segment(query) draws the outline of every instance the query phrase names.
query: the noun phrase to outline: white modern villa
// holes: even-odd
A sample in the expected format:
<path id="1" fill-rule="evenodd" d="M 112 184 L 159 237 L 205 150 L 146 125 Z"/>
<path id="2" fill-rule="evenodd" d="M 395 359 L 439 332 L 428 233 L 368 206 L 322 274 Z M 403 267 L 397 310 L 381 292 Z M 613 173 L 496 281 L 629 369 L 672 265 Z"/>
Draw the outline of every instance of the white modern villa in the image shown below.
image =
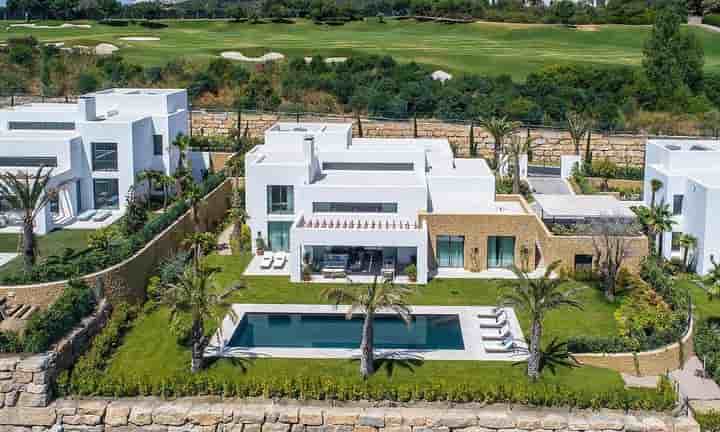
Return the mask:
<path id="1" fill-rule="evenodd" d="M 716 219 L 720 211 L 720 142 L 708 140 L 648 140 L 646 156 L 644 185 L 645 195 L 645 204 L 649 206 L 652 198 L 650 182 L 654 179 L 660 180 L 664 186 L 656 193 L 655 203 L 669 203 L 676 222 L 672 233 L 665 233 L 663 241 L 663 254 L 668 259 L 683 253 L 679 244 L 680 236 L 684 233 L 692 234 L 698 240 L 693 259 L 698 273 L 704 275 L 712 268 L 711 256 L 720 262 L 720 226 Z"/>
<path id="2" fill-rule="evenodd" d="M 41 210 L 36 220 L 35 232 L 42 235 L 56 228 L 84 222 L 104 223 L 118 218 L 124 211 L 126 194 L 135 183 L 136 174 L 145 170 L 158 170 L 170 174 L 175 171 L 180 153 L 172 143 L 177 135 L 188 132 L 188 101 L 186 90 L 164 89 L 110 89 L 81 96 L 76 103 L 36 103 L 0 109 L 0 172 L 18 172 L 34 174 L 42 165 L 53 169 L 49 187 L 57 191 L 57 199 Z M 17 215 L 3 203 L 0 209 L 0 229 L 13 229 L 19 222 Z"/>

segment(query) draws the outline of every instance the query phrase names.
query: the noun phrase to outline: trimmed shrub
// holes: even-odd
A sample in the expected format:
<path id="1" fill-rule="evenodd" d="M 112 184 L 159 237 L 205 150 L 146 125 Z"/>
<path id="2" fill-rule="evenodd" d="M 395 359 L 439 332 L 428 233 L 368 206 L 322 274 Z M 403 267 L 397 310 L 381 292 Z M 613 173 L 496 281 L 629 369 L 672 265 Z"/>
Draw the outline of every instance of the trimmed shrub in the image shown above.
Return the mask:
<path id="1" fill-rule="evenodd" d="M 163 29 L 168 27 L 168 25 L 160 22 L 154 21 L 143 21 L 139 22 L 140 26 L 153 29 Z"/>
<path id="2" fill-rule="evenodd" d="M 24 351 L 29 352 L 40 352 L 48 350 L 52 345 L 63 337 L 85 317 L 93 311 L 95 304 L 95 299 L 89 288 L 83 281 L 71 280 L 61 295 L 47 310 L 34 313 L 28 322 L 22 339 Z"/>
<path id="3" fill-rule="evenodd" d="M 713 410 L 708 412 L 700 413 L 694 413 L 694 418 L 698 423 L 702 432 L 720 432 L 720 411 Z"/>
<path id="4" fill-rule="evenodd" d="M 703 23 L 706 24 L 718 27 L 720 27 L 720 14 L 708 14 L 703 17 Z"/>
<path id="5" fill-rule="evenodd" d="M 601 337 L 585 336 L 576 336 L 568 339 L 568 351 L 575 353 L 621 353 L 634 351 L 635 347 L 629 344 L 627 340 L 618 336 Z"/>

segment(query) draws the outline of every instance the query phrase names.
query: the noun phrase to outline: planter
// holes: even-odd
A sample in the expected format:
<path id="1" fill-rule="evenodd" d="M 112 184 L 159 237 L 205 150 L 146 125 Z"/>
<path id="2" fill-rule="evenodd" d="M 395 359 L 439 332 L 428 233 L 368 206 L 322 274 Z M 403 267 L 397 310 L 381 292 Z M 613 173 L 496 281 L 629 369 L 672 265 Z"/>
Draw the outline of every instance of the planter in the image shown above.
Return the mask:
<path id="1" fill-rule="evenodd" d="M 256 251 L 256 255 L 258 256 L 262 256 L 264 253 L 264 249 L 260 248 L 257 248 Z"/>

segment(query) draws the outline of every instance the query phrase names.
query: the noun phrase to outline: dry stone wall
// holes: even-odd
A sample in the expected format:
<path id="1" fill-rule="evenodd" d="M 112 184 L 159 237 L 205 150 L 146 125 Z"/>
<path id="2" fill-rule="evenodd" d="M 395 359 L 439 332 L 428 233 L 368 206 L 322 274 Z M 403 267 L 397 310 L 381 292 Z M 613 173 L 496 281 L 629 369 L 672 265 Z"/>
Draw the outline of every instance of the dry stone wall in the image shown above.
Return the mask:
<path id="1" fill-rule="evenodd" d="M 639 135 L 605 135 L 596 133 L 591 136 L 591 150 L 595 159 L 608 158 L 619 165 L 642 166 L 644 161 L 644 149 L 647 136 Z M 569 134 L 565 131 L 549 129 L 531 129 L 531 135 L 537 137 L 539 146 L 533 151 L 533 160 L 539 163 L 558 164 L 562 154 L 574 154 L 574 146 Z M 470 143 L 470 126 L 466 124 L 446 123 L 434 120 L 417 120 L 416 135 L 422 138 L 447 138 L 461 155 L 468 155 Z M 192 111 L 191 124 L 192 133 L 198 135 L 226 135 L 238 125 L 237 113 L 225 112 Z M 415 134 L 415 127 L 412 121 L 394 121 L 361 119 L 363 136 L 370 138 L 412 138 Z M 240 122 L 243 131 L 247 130 L 249 136 L 261 138 L 265 130 L 279 120 L 296 121 L 298 117 L 288 117 L 275 114 L 251 114 L 243 113 Z M 472 127 L 474 142 L 478 144 L 480 155 L 491 157 L 494 141 L 488 132 L 479 127 Z M 352 122 L 354 126 L 354 136 L 359 137 L 358 124 L 353 116 L 324 116 L 302 115 L 298 119 L 303 122 Z"/>
<path id="2" fill-rule="evenodd" d="M 59 400 L 45 408 L 0 408 L 0 430 L 16 432 L 237 432 L 525 432 L 568 432 L 572 431 L 613 432 L 700 432 L 697 423 L 688 417 L 677 417 L 656 413 L 626 413 L 614 411 L 588 411 L 560 409 L 535 409 L 500 405 L 481 407 L 425 407 L 405 408 L 339 407 L 306 405 L 295 406 L 201 399 L 182 399 L 174 401 L 163 401 L 156 399 L 131 399 L 127 400 Z"/>

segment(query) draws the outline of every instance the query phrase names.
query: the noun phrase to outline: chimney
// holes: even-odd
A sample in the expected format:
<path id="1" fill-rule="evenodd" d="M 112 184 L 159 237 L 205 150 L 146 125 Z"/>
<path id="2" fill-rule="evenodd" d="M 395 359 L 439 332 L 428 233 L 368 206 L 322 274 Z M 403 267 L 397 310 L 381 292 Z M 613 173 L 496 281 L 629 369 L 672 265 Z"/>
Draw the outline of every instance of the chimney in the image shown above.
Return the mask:
<path id="1" fill-rule="evenodd" d="M 315 155 L 314 137 L 311 135 L 306 135 L 303 139 L 303 144 L 302 151 L 303 149 L 304 162 L 308 170 L 307 184 L 311 184 L 314 180 L 316 176 L 317 168 L 317 161 Z"/>
<path id="2" fill-rule="evenodd" d="M 80 115 L 82 120 L 87 121 L 92 121 L 96 120 L 96 102 L 94 97 L 90 96 L 82 96 L 78 98 L 78 107 Z"/>

